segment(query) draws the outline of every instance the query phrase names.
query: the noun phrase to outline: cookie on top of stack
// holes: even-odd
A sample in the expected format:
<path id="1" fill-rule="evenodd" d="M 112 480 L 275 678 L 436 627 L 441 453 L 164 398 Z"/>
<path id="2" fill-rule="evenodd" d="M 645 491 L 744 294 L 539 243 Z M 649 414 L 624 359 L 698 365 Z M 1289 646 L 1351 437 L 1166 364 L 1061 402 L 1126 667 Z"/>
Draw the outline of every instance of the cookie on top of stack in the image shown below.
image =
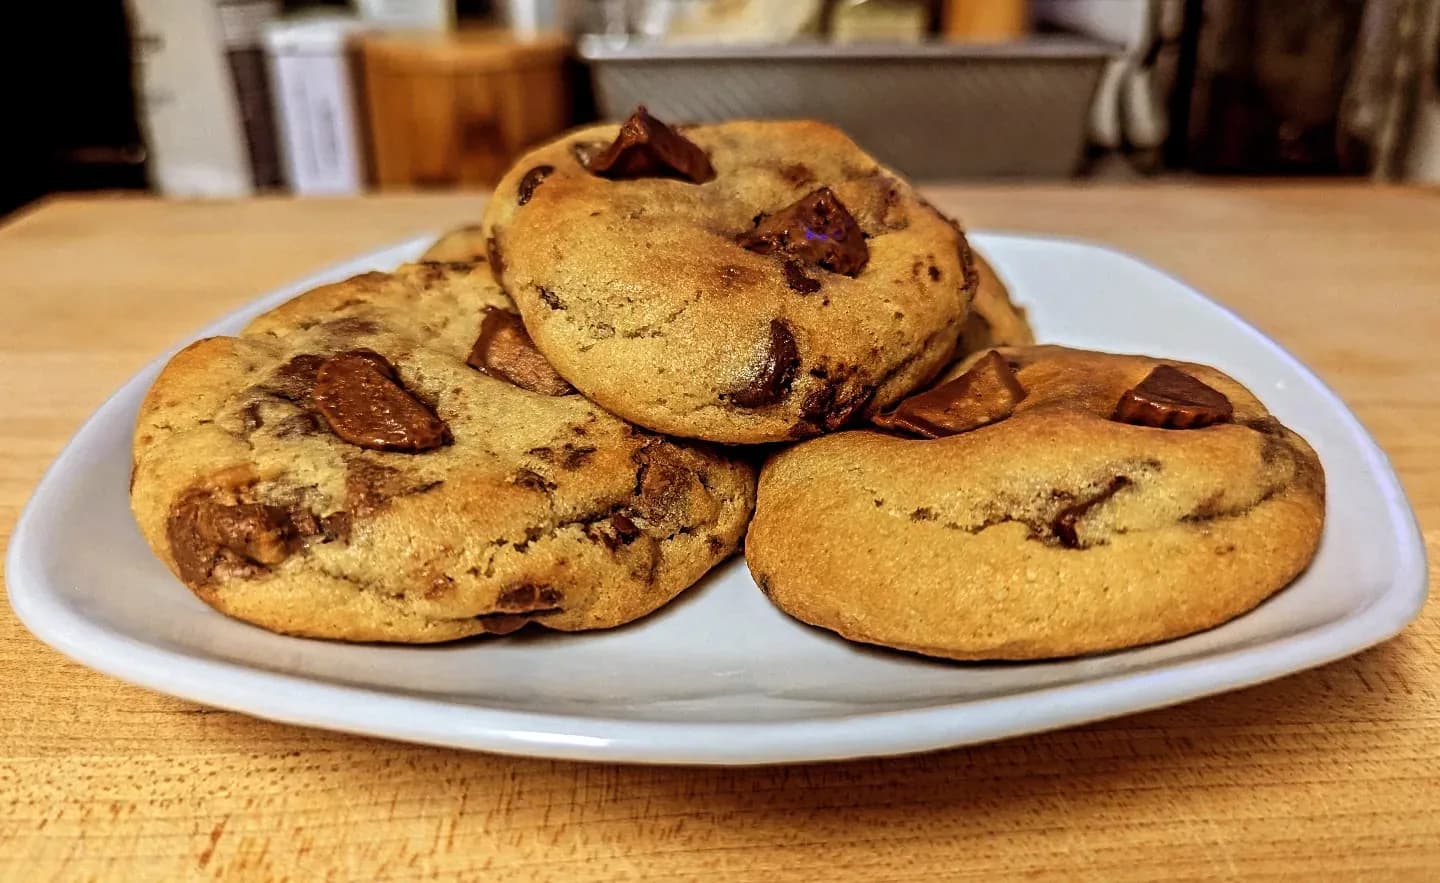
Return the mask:
<path id="1" fill-rule="evenodd" d="M 773 442 L 812 436 L 885 409 L 940 372 L 952 357 L 975 284 L 967 243 L 959 229 L 836 128 L 812 121 L 745 121 L 673 129 L 641 109 L 622 125 L 581 129 L 527 155 L 501 180 L 485 212 L 484 227 L 492 268 L 518 307 L 536 346 L 578 390 L 615 414 L 655 431 L 728 443 Z"/>
<path id="2" fill-rule="evenodd" d="M 670 126 L 640 109 L 621 125 L 584 128 L 530 152 L 502 180 L 480 223 L 448 233 L 419 263 L 320 288 L 260 317 L 238 337 L 201 340 L 172 359 L 145 401 L 136 432 L 132 500 L 137 519 L 155 552 L 199 597 L 227 614 L 282 633 L 349 640 L 430 642 L 537 626 L 565 631 L 614 627 L 657 610 L 741 546 L 763 591 L 791 616 L 856 640 L 951 658 L 1029 658 L 1093 652 L 1179 636 L 1241 614 L 1294 577 L 1313 554 L 1323 515 L 1323 478 L 1313 452 L 1239 385 L 1213 368 L 1036 346 L 1024 312 L 954 224 L 835 128 L 807 121 Z"/>

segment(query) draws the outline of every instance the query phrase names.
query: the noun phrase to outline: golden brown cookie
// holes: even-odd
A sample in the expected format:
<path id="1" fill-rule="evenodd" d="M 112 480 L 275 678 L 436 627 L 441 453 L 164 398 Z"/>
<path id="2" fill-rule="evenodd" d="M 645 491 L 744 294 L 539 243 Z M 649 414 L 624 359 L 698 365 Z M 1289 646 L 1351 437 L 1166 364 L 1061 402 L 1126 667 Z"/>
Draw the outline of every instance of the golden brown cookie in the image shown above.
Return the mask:
<path id="1" fill-rule="evenodd" d="M 951 357 L 974 285 L 964 236 L 898 177 L 832 127 L 816 122 L 737 122 L 672 129 L 640 110 L 622 126 L 597 126 L 574 132 L 523 157 L 497 187 L 484 221 L 491 259 L 537 345 L 566 380 L 616 414 L 660 432 L 732 443 L 768 442 L 813 435 L 889 406 L 939 373 Z"/>
<path id="2" fill-rule="evenodd" d="M 318 288 L 257 319 L 240 337 L 202 339 L 174 357 L 146 397 L 136 430 L 132 504 L 138 523 L 156 554 L 205 601 L 225 613 L 281 633 L 359 641 L 434 642 L 480 633 L 508 633 L 528 623 L 565 631 L 617 626 L 660 608 L 738 546 L 753 502 L 753 470 L 702 445 L 675 442 L 632 427 L 574 393 L 533 350 L 484 263 L 422 263 Z"/>
<path id="3" fill-rule="evenodd" d="M 859 430 L 803 442 L 774 456 L 762 471 L 755 514 L 745 547 L 750 570 L 771 600 L 792 616 L 854 640 L 956 659 L 1029 659 L 1093 653 L 1170 639 L 1218 625 L 1253 608 L 1302 572 L 1316 551 L 1324 516 L 1324 478 L 1318 458 L 1304 440 L 1280 424 L 1247 389 L 1214 368 L 1153 358 L 1038 346 L 987 351 L 958 366 L 942 383 L 879 419 L 891 431 Z"/>
<path id="4" fill-rule="evenodd" d="M 1033 344 L 1035 339 L 1024 309 L 1014 303 L 1005 284 L 979 251 L 972 251 L 978 282 L 968 317 L 962 328 L 958 353 L 968 355 L 988 348 L 1002 346 L 1021 346 Z"/>

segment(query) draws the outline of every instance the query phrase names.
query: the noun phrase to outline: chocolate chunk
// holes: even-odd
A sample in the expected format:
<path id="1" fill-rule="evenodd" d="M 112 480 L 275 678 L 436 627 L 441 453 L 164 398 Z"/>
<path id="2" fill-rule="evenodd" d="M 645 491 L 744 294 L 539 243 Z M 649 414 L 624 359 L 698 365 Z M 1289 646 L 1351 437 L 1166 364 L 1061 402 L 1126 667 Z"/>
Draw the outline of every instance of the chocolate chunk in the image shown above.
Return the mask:
<path id="1" fill-rule="evenodd" d="M 256 562 L 268 565 L 278 564 L 289 556 L 291 531 L 283 509 L 259 504 L 240 504 L 235 506 L 211 505 L 202 510 L 202 515 L 197 522 L 200 536 L 212 543 L 232 550 Z"/>
<path id="2" fill-rule="evenodd" d="M 352 517 L 349 512 L 339 511 L 323 517 L 321 521 L 321 530 L 326 541 L 338 541 L 348 543 L 350 538 L 352 525 Z"/>
<path id="3" fill-rule="evenodd" d="M 424 404 L 404 389 L 392 365 L 380 354 L 367 350 L 356 350 L 335 355 L 326 360 L 317 373 L 314 394 L 315 406 L 335 434 L 349 443 L 370 449 L 413 453 L 433 449 L 448 443 L 450 436 L 447 425 Z"/>
<path id="4" fill-rule="evenodd" d="M 556 484 L 533 470 L 521 467 L 512 478 L 512 483 L 517 486 L 536 491 L 545 492 L 554 491 Z"/>
<path id="5" fill-rule="evenodd" d="M 495 613 L 523 613 L 546 612 L 557 610 L 563 599 L 563 594 L 560 590 L 547 586 L 540 586 L 530 583 L 522 583 L 503 589 L 496 600 Z"/>
<path id="6" fill-rule="evenodd" d="M 875 391 L 874 385 L 849 385 L 843 380 L 830 380 L 823 386 L 808 394 L 801 406 L 801 415 L 808 421 L 823 427 L 826 431 L 833 431 L 848 422 L 869 403 Z"/>
<path id="7" fill-rule="evenodd" d="M 295 356 L 275 370 L 269 379 L 261 388 L 272 395 L 306 408 L 312 407 L 311 400 L 318 372 L 326 357 L 313 354 L 302 354 Z"/>
<path id="8" fill-rule="evenodd" d="M 536 291 L 537 295 L 546 305 L 550 310 L 561 310 L 565 309 L 564 304 L 554 292 L 547 288 L 542 286 L 537 286 Z"/>
<path id="9" fill-rule="evenodd" d="M 366 517 L 383 508 L 391 498 L 403 494 L 403 477 L 399 470 L 367 459 L 357 457 L 348 459 L 346 466 L 345 486 L 347 507 L 357 517 Z"/>
<path id="10" fill-rule="evenodd" d="M 963 433 L 1008 418 L 1026 393 L 1011 367 L 998 353 L 990 351 L 961 376 L 926 392 L 908 398 L 892 411 L 872 418 L 875 425 L 932 439 Z"/>
<path id="11" fill-rule="evenodd" d="M 483 624 L 485 633 L 500 636 L 511 634 L 530 624 L 533 620 L 528 615 L 501 613 L 478 614 L 475 619 Z"/>
<path id="12" fill-rule="evenodd" d="M 807 277 L 801 264 L 795 260 L 786 260 L 782 267 L 787 286 L 792 290 L 802 294 L 814 293 L 821 288 L 821 283 L 817 280 Z"/>
<path id="13" fill-rule="evenodd" d="M 552 165 L 539 165 L 529 170 L 522 178 L 518 186 L 517 204 L 521 206 L 526 205 L 531 199 L 535 191 L 546 178 L 556 170 Z"/>
<path id="14" fill-rule="evenodd" d="M 737 241 L 743 248 L 762 254 L 782 254 L 805 264 L 852 277 L 857 276 L 867 264 L 869 255 L 864 235 L 857 223 L 830 188 L 821 187 L 792 204 L 771 215 L 759 217 L 753 230 L 741 235 Z"/>
<path id="15" fill-rule="evenodd" d="M 416 481 L 417 477 L 400 470 L 363 457 L 349 457 L 346 462 L 345 489 L 347 510 L 356 518 L 366 518 L 384 508 L 393 498 L 427 492 L 443 485 L 442 480 Z"/>
<path id="16" fill-rule="evenodd" d="M 563 446 L 563 456 L 560 464 L 563 469 L 572 471 L 579 468 L 598 450 L 592 446 L 576 446 L 568 443 Z"/>
<path id="17" fill-rule="evenodd" d="M 1057 514 L 1051 524 L 1051 530 L 1062 545 L 1068 548 L 1081 548 L 1077 532 L 1077 522 L 1093 508 L 1107 501 L 1118 492 L 1131 484 L 1131 480 L 1125 476 L 1115 476 L 1108 485 L 1095 495 L 1066 507 Z"/>
<path id="18" fill-rule="evenodd" d="M 637 539 L 643 532 L 629 517 L 616 511 L 603 523 L 587 527 L 586 534 L 591 540 L 600 542 L 609 550 L 613 552 Z"/>
<path id="19" fill-rule="evenodd" d="M 295 530 L 283 508 L 254 503 L 224 504 L 202 491 L 192 491 L 181 498 L 167 519 L 167 534 L 172 555 L 182 580 L 193 585 L 208 584 L 218 567 L 224 566 L 227 573 L 235 575 L 256 575 L 281 562 L 294 550 Z"/>
<path id="20" fill-rule="evenodd" d="M 668 532 L 689 523 L 692 500 L 708 493 L 697 475 L 675 448 L 665 443 L 650 444 L 635 454 L 641 465 L 635 492 L 636 496 L 633 511 L 647 522 L 650 528 L 658 532 Z"/>
<path id="21" fill-rule="evenodd" d="M 1233 406 L 1223 394 L 1191 376 L 1173 367 L 1163 365 L 1156 368 L 1138 385 L 1123 394 L 1111 419 L 1117 421 L 1147 427 L 1174 429 L 1193 429 L 1230 421 L 1233 416 Z"/>
<path id="22" fill-rule="evenodd" d="M 782 163 L 777 169 L 779 176 L 787 183 L 793 186 L 798 186 L 815 180 L 815 174 L 809 167 L 802 163 Z"/>
<path id="23" fill-rule="evenodd" d="M 296 535 L 308 541 L 324 543 L 336 541 L 349 542 L 351 525 L 351 516 L 348 512 L 340 511 L 321 517 L 309 509 L 302 506 L 296 506 L 289 509 L 288 516 Z"/>
<path id="24" fill-rule="evenodd" d="M 302 506 L 296 506 L 289 509 L 288 516 L 289 520 L 296 534 L 304 539 L 320 535 L 322 531 L 320 520 L 314 512 Z"/>
<path id="25" fill-rule="evenodd" d="M 479 335 L 467 360 L 467 364 L 487 375 L 501 379 L 527 390 L 549 396 L 562 396 L 574 393 L 574 388 L 559 375 L 534 345 L 518 316 L 494 307 L 485 307 Z"/>
<path id="26" fill-rule="evenodd" d="M 665 124 L 649 114 L 645 106 L 640 106 L 622 125 L 616 139 L 608 147 L 589 158 L 585 165 L 592 174 L 611 179 L 627 179 L 653 177 L 672 177 L 703 184 L 715 177 L 714 169 L 703 150 Z"/>
<path id="27" fill-rule="evenodd" d="M 621 513 L 614 513 L 609 520 L 610 526 L 615 536 L 621 544 L 628 544 L 638 538 L 641 532 L 638 526 L 628 517 Z"/>
<path id="28" fill-rule="evenodd" d="M 784 320 L 774 319 L 770 322 L 768 338 L 758 359 L 751 367 L 743 386 L 729 393 L 728 397 L 731 402 L 742 407 L 751 408 L 775 403 L 782 399 L 789 389 L 800 360 L 793 332 Z"/>

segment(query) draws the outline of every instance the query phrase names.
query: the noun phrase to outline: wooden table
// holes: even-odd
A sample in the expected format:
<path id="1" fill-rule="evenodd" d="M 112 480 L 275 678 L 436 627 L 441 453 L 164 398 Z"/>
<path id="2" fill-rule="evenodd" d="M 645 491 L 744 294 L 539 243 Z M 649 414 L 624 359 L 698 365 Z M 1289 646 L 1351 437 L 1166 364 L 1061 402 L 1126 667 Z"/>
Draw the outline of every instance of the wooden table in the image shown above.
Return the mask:
<path id="1" fill-rule="evenodd" d="M 622 767 L 504 758 L 363 739 L 267 723 L 144 692 L 89 672 L 39 644 L 0 606 L 0 879 L 426 879 L 459 875 L 488 881 L 631 878 L 782 881 L 995 878 L 1008 874 L 1060 880 L 1237 877 L 1440 879 L 1440 602 L 1397 639 L 1357 657 L 1248 690 L 1125 719 L 987 746 L 902 759 L 745 770 Z M 1432 560 L 1440 555 L 1440 191 L 1329 185 L 1249 185 L 1107 189 L 932 188 L 932 197 L 975 227 L 1052 232 L 1100 240 L 1150 259 L 1232 306 L 1309 362 L 1352 404 L 1395 461 L 1419 515 Z M 260 292 L 339 259 L 411 234 L 477 218 L 478 196 L 175 204 L 133 199 L 66 199 L 45 204 L 0 228 L 0 451 L 0 535 L 7 536 L 34 482 L 80 421 L 121 381 L 181 335 Z"/>

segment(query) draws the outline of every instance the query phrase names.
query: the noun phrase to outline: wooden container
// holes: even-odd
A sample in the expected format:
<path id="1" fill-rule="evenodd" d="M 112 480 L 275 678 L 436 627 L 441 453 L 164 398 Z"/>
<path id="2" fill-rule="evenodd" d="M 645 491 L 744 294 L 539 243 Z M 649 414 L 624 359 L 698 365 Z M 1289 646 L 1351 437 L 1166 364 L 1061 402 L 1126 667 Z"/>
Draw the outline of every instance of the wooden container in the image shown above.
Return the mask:
<path id="1" fill-rule="evenodd" d="M 1005 41 L 1022 39 L 1028 33 L 1030 25 L 1027 0 L 945 0 L 942 17 L 942 31 L 947 38 L 983 41 Z"/>
<path id="2" fill-rule="evenodd" d="M 376 182 L 380 189 L 440 188 L 493 185 L 525 149 L 564 130 L 569 113 L 562 67 L 570 45 L 560 37 L 520 40 L 505 30 L 465 30 L 453 33 L 373 34 L 359 39 L 366 81 L 366 113 Z"/>

